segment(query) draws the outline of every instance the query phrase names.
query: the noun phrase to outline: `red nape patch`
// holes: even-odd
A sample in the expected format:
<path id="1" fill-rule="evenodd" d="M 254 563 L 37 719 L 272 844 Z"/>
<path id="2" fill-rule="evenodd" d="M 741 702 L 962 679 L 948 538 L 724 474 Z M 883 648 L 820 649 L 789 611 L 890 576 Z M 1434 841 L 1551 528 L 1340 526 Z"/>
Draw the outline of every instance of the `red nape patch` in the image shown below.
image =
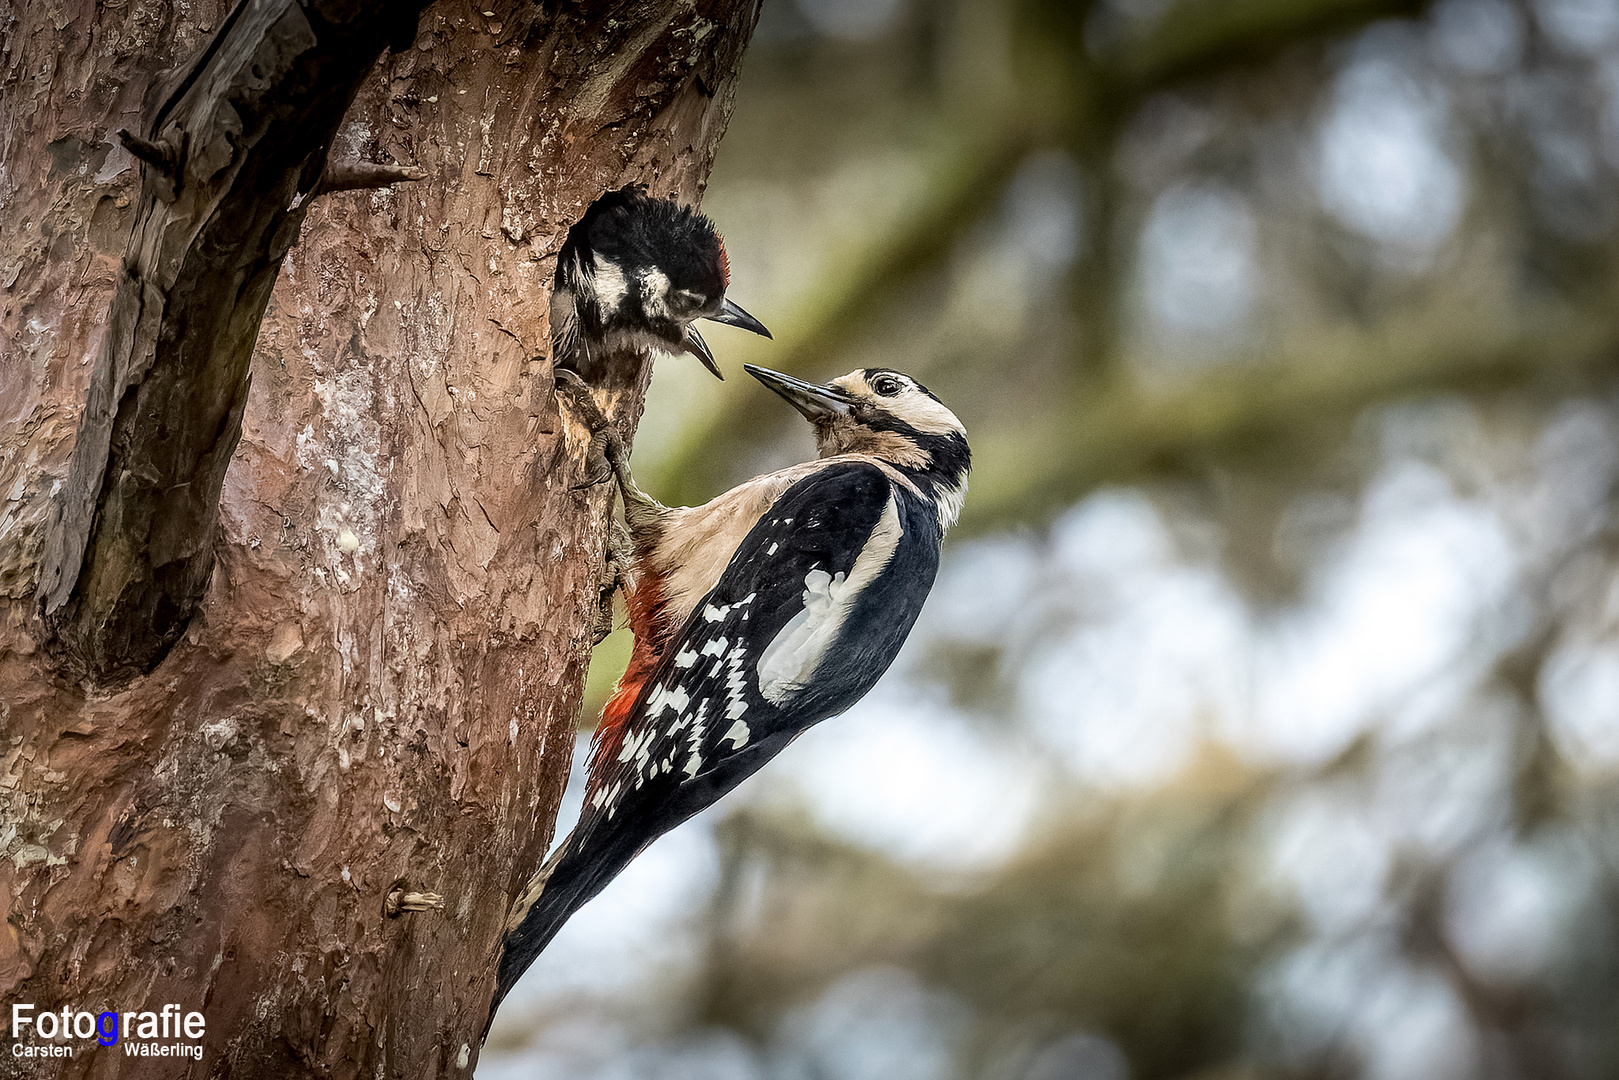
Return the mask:
<path id="1" fill-rule="evenodd" d="M 717 237 L 719 244 L 719 250 L 722 273 L 722 282 L 727 288 L 729 283 L 730 269 L 728 254 L 724 244 L 723 238 Z"/>
<path id="2" fill-rule="evenodd" d="M 660 580 L 648 573 L 629 594 L 627 601 L 630 628 L 635 639 L 631 659 L 612 696 L 603 709 L 595 735 L 589 764 L 586 796 L 587 804 L 604 782 L 607 773 L 615 763 L 625 738 L 634 707 L 645 685 L 655 671 L 661 658 L 668 633 L 665 598 Z"/>

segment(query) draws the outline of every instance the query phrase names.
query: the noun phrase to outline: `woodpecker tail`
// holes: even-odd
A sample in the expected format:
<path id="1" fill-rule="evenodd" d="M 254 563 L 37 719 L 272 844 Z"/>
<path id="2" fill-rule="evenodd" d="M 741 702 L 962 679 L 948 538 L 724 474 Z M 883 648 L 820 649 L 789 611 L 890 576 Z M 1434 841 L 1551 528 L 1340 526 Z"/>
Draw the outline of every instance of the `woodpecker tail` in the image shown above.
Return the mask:
<path id="1" fill-rule="evenodd" d="M 642 845 L 615 828 L 604 837 L 596 826 L 603 824 L 597 819 L 581 822 L 535 876 L 519 899 L 503 941 L 497 972 L 497 986 L 483 1034 L 485 1039 L 499 1006 L 514 985 L 577 910 L 596 895 L 632 860 Z"/>

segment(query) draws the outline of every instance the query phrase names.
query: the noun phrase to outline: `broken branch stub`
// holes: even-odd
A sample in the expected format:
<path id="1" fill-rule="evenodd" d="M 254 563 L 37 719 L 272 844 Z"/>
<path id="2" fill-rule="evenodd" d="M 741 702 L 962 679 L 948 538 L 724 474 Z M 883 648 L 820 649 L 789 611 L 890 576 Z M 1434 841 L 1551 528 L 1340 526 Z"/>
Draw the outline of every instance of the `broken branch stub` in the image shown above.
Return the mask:
<path id="1" fill-rule="evenodd" d="M 426 170 L 413 166 L 402 166 L 394 164 L 375 164 L 363 162 L 329 163 L 323 173 L 316 191 L 316 195 L 339 191 L 384 188 L 400 182 L 416 181 L 426 178 Z"/>
<path id="2" fill-rule="evenodd" d="M 325 152 L 362 81 L 402 25 L 412 25 L 423 2 L 243 0 L 151 117 L 144 135 L 120 133 L 120 140 L 145 163 L 143 189 L 65 484 L 46 540 L 39 595 L 52 646 L 85 675 L 103 683 L 155 667 L 183 630 L 208 584 L 223 476 L 240 434 L 252 350 L 283 256 L 295 240 L 311 194 L 421 177 L 420 170 L 396 166 L 348 166 L 348 182 L 330 183 Z"/>

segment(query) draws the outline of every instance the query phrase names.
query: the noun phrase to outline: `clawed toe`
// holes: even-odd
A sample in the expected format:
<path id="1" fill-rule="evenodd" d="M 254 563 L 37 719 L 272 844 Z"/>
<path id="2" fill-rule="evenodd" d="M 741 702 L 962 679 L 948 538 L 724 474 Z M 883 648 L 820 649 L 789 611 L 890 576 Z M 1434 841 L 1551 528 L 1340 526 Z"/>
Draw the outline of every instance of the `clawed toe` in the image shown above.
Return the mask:
<path id="1" fill-rule="evenodd" d="M 607 430 L 594 433 L 586 455 L 586 466 L 587 470 L 584 482 L 574 486 L 573 490 L 581 490 L 595 487 L 614 479 L 614 470 L 606 451 L 608 440 Z"/>
<path id="2" fill-rule="evenodd" d="M 597 403 L 589 387 L 578 374 L 568 369 L 558 368 L 555 373 L 557 391 L 566 396 L 581 421 L 593 433 L 586 457 L 587 474 L 584 482 L 575 486 L 574 491 L 594 487 L 614 479 L 615 463 L 624 457 L 622 436 Z"/>

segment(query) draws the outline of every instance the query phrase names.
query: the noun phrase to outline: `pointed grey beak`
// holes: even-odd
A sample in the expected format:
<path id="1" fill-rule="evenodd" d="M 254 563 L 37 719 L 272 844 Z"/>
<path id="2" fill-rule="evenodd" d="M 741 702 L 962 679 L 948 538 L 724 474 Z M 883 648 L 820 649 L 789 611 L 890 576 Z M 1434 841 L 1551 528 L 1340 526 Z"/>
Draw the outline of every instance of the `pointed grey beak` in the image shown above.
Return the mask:
<path id="1" fill-rule="evenodd" d="M 735 326 L 768 338 L 772 338 L 770 331 L 761 323 L 732 301 L 728 297 L 724 302 L 719 314 L 709 317 L 713 321 L 724 325 Z"/>
<path id="2" fill-rule="evenodd" d="M 714 358 L 713 354 L 694 326 L 687 325 L 685 333 L 685 348 L 699 359 L 709 371 L 723 382 L 724 377 Z"/>
<path id="3" fill-rule="evenodd" d="M 812 384 L 772 370 L 745 363 L 745 370 L 764 385 L 785 399 L 812 422 L 840 415 L 848 415 L 852 403 L 845 391 L 829 386 Z"/>

